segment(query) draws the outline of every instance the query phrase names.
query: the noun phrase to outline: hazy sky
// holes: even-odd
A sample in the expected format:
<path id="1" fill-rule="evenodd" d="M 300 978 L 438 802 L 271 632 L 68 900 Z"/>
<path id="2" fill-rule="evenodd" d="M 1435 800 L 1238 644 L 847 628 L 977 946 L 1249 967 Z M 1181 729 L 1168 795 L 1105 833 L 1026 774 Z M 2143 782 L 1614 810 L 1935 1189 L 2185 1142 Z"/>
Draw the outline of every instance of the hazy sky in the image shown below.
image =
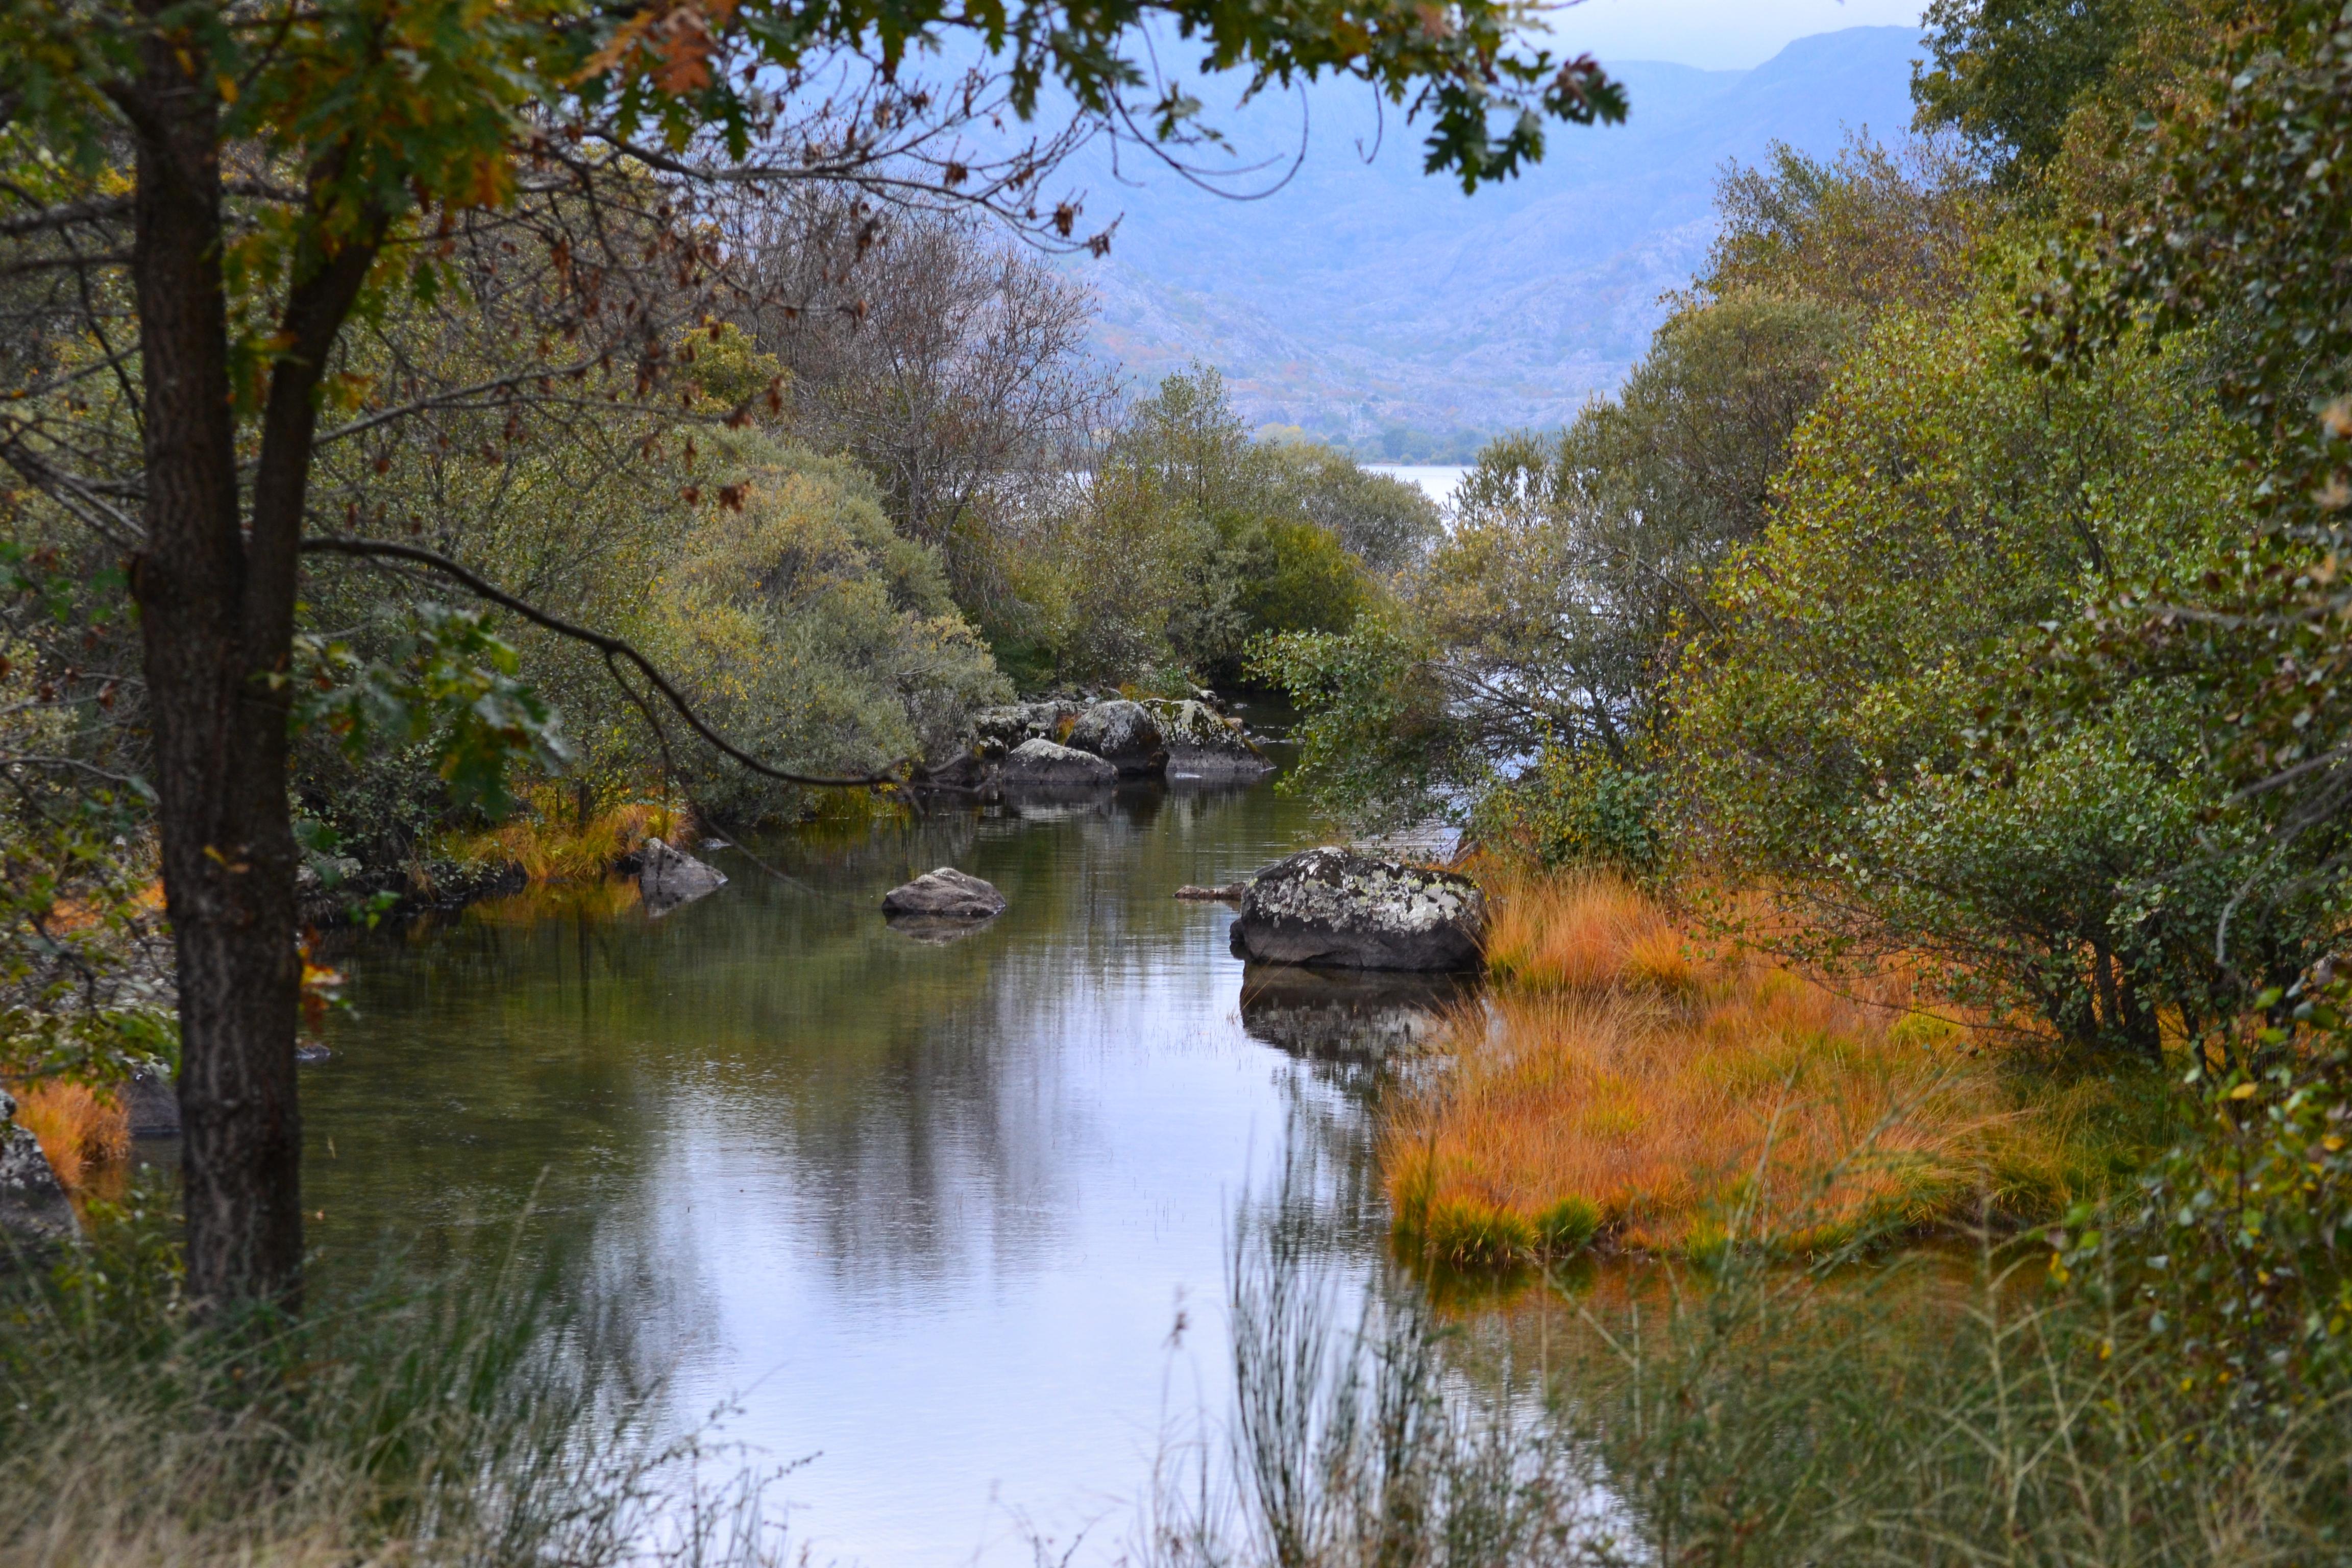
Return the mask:
<path id="1" fill-rule="evenodd" d="M 1590 51 L 1601 59 L 1654 59 L 1714 68 L 1740 68 L 1760 64 L 1794 38 L 1857 26 L 1876 25 L 1916 26 L 1923 7 L 1917 0 L 1580 0 L 1554 17 L 1553 29 L 1570 48 Z"/>

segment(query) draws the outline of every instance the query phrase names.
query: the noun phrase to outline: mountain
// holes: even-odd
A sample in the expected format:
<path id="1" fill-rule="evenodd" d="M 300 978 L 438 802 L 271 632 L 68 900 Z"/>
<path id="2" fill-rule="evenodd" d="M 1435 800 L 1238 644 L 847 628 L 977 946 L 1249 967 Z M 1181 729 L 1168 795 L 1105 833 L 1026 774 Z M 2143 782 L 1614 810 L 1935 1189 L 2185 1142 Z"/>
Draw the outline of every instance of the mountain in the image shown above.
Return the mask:
<path id="1" fill-rule="evenodd" d="M 1563 424 L 1591 395 L 1615 387 L 1666 312 L 1659 296 L 1686 286 L 1714 235 L 1713 188 L 1727 163 L 1759 162 L 1776 139 L 1819 156 L 1833 153 L 1851 131 L 1893 137 L 1909 124 L 1908 79 L 1919 36 L 1909 27 L 1857 27 L 1801 39 L 1749 71 L 1713 71 L 1656 62 L 1612 65 L 1631 91 L 1633 112 L 1622 127 L 1554 127 L 1545 160 L 1522 178 L 1474 195 L 1421 171 L 1420 136 L 1391 110 L 1383 128 L 1365 89 L 1330 84 L 1248 106 L 1232 118 L 1234 168 L 1306 147 L 1288 183 L 1258 200 L 1209 194 L 1161 165 L 1138 172 L 1135 150 L 1091 151 L 1068 171 L 1089 187 L 1088 216 L 1122 212 L 1108 258 L 1069 263 L 1098 297 L 1095 350 L 1143 384 L 1195 359 L 1220 368 L 1245 417 L 1346 441 L 1370 456 L 1445 458 L 1498 429 Z"/>

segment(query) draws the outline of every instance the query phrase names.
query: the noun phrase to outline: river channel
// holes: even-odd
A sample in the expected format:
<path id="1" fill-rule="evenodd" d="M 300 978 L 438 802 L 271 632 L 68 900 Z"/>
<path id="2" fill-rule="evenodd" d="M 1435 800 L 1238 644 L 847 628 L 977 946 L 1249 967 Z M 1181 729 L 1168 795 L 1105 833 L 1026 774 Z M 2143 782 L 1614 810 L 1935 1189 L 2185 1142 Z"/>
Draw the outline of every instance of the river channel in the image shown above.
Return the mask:
<path id="1" fill-rule="evenodd" d="M 1072 1563 L 1109 1562 L 1132 1531 L 1154 1458 L 1224 1405 L 1223 1280 L 1234 1208 L 1284 1166 L 1309 1173 L 1283 1186 L 1343 1268 L 1375 1268 L 1386 1226 L 1372 1163 L 1373 1037 L 1397 1016 L 1250 982 L 1226 946 L 1229 908 L 1173 899 L 1181 884 L 1228 882 L 1318 839 L 1313 816 L 1268 785 L 1207 789 L 1178 781 L 1072 805 L 951 808 L 902 820 L 807 827 L 709 858 L 732 879 L 719 892 L 653 920 L 625 885 L 542 890 L 361 942 L 341 954 L 352 1009 L 328 1023 L 331 1058 L 306 1069 L 307 1201 L 324 1269 L 362 1268 L 388 1252 L 493 1256 L 511 1235 L 579 1257 L 587 1288 L 618 1293 L 669 1372 L 668 1401 L 687 1426 L 717 1408 L 738 1464 L 796 1467 L 770 1490 L 814 1561 L 870 1565 L 1032 1563 L 1079 1545 Z M 1010 910 L 962 941 L 922 941 L 885 926 L 877 904 L 890 885 L 947 864 L 995 882 Z"/>

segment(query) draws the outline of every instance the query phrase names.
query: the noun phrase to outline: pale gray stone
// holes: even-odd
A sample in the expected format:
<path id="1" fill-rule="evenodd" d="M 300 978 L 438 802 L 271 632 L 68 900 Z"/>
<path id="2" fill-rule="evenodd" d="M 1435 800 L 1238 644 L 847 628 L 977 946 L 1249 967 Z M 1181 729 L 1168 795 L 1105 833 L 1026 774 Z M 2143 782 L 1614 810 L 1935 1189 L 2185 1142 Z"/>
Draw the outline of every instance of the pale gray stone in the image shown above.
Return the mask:
<path id="1" fill-rule="evenodd" d="M 950 867 L 941 867 L 885 893 L 881 905 L 886 914 L 929 917 L 966 921 L 984 921 L 1004 911 L 1008 901 L 992 884 Z"/>
<path id="2" fill-rule="evenodd" d="M 1457 874 L 1383 859 L 1342 847 L 1324 847 L 1293 855 L 1252 880 L 1231 931 L 1235 955 L 1259 962 L 1349 968 L 1440 971 L 1475 969 L 1481 965 L 1486 914 L 1482 893 L 1473 881 Z"/>

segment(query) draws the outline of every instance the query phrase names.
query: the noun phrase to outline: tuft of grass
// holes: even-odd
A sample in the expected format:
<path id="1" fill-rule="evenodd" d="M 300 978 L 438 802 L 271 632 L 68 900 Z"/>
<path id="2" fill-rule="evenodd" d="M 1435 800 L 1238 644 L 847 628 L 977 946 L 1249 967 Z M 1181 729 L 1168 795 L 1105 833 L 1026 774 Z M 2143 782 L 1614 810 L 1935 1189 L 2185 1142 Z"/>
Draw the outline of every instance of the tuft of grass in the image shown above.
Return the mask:
<path id="1" fill-rule="evenodd" d="M 509 864 L 519 867 L 532 882 L 591 880 L 604 877 L 617 859 L 641 847 L 650 837 L 675 842 L 691 833 L 692 820 L 682 808 L 659 801 L 626 800 L 603 810 L 593 810 L 583 823 L 576 796 L 554 784 L 546 784 L 527 793 L 522 809 L 507 822 L 486 832 L 460 837 L 449 846 L 454 858 L 464 862 Z"/>
<path id="2" fill-rule="evenodd" d="M 34 1133 L 59 1182 L 69 1193 L 79 1194 L 88 1186 L 97 1168 L 118 1166 L 130 1153 L 131 1141 L 128 1110 L 112 1093 L 76 1082 L 46 1078 L 8 1086 L 16 1105 L 16 1121 Z"/>
<path id="3" fill-rule="evenodd" d="M 618 1564 L 776 1561 L 779 1538 L 757 1510 L 757 1477 L 717 1499 L 692 1487 L 696 1440 L 666 1436 L 658 1419 L 658 1380 L 645 1377 L 623 1313 L 584 1307 L 560 1270 L 497 1269 L 488 1280 L 388 1271 L 370 1285 L 316 1300 L 299 1320 L 271 1313 L 194 1321 L 177 1294 L 178 1263 L 161 1215 L 103 1205 L 89 1249 L 47 1273 L 0 1279 L 0 1568 L 98 1568 L 162 1563 L 201 1568 L 373 1564 Z"/>
<path id="4" fill-rule="evenodd" d="M 1591 875 L 1499 882 L 1488 952 L 1499 985 L 1486 1007 L 1457 1016 L 1440 1041 L 1453 1065 L 1404 1103 L 1386 1128 L 1385 1169 L 1401 1240 L 1457 1268 L 1474 1248 L 1438 1238 L 1440 1216 L 1509 1216 L 1538 1236 L 1552 1215 L 1591 1215 L 1590 1230 L 1630 1248 L 1687 1256 L 1733 1238 L 1768 1236 L 1791 1254 L 1821 1254 L 1869 1234 L 1926 1231 L 1987 1212 L 2016 1220 L 2042 1217 L 2102 1191 L 2120 1165 L 2112 1146 L 2161 1094 L 2114 1077 L 2072 1079 L 2021 1064 L 1954 1020 L 1921 1016 L 1909 975 L 1893 968 L 1838 991 L 1748 952 L 1711 949 L 1677 928 L 1662 901 L 1617 879 Z"/>

